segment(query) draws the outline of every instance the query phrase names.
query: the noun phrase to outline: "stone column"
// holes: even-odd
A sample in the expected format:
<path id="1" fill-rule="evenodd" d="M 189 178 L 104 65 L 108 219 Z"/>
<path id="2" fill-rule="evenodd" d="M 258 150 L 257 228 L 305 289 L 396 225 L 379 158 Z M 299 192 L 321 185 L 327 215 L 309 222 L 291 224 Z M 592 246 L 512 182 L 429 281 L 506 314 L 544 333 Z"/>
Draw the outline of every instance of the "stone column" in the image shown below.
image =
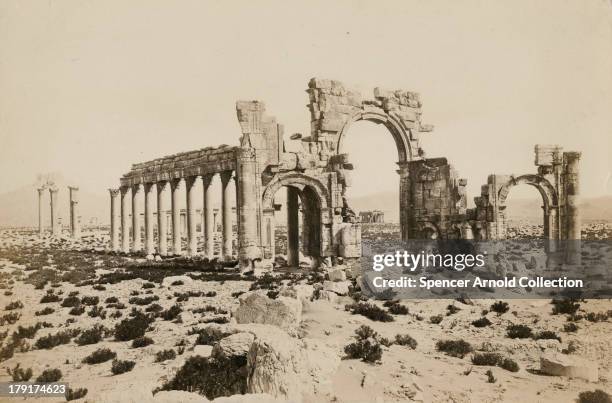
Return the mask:
<path id="1" fill-rule="evenodd" d="M 129 204 L 128 193 L 130 189 L 128 186 L 123 186 L 120 188 L 121 198 L 121 232 L 122 236 L 121 245 L 121 250 L 125 253 L 129 253 L 130 243 L 129 210 Z"/>
<path id="2" fill-rule="evenodd" d="M 142 249 L 141 233 L 140 212 L 141 211 L 140 207 L 139 202 L 142 185 L 138 184 L 132 186 L 132 252 L 140 252 Z"/>
<path id="3" fill-rule="evenodd" d="M 38 191 L 38 213 L 39 231 L 39 235 L 42 236 L 44 235 L 44 220 L 43 203 L 43 199 L 45 188 L 39 188 Z"/>
<path id="4" fill-rule="evenodd" d="M 298 196 L 298 190 L 292 187 L 287 187 L 287 262 L 290 267 L 295 267 L 299 266 L 299 235 Z"/>
<path id="5" fill-rule="evenodd" d="M 168 181 L 161 181 L 157 183 L 157 209 L 158 231 L 158 253 L 162 256 L 167 256 L 167 237 L 168 233 L 167 226 L 167 216 L 164 197 L 164 193 L 167 187 Z"/>
<path id="6" fill-rule="evenodd" d="M 182 179 L 175 179 L 171 181 L 171 199 L 172 221 L 173 255 L 179 255 L 182 253 L 181 236 L 181 213 L 179 205 L 179 192 L 181 187 Z"/>
<path id="7" fill-rule="evenodd" d="M 579 178 L 579 164 L 581 152 L 564 152 L 563 155 L 566 163 L 565 174 L 565 213 L 567 241 L 567 252 L 566 261 L 571 264 L 580 264 L 581 260 L 581 218 L 579 208 L 580 197 Z"/>
<path id="8" fill-rule="evenodd" d="M 145 208 L 144 218 L 145 224 L 145 251 L 147 255 L 152 255 L 155 253 L 154 240 L 154 232 L 153 189 L 154 183 L 146 183 L 144 186 Z"/>
<path id="9" fill-rule="evenodd" d="M 51 231 L 53 236 L 59 236 L 61 233 L 61 229 L 58 220 L 58 209 L 57 202 L 58 188 L 49 188 L 50 196 L 50 204 L 51 226 Z"/>
<path id="10" fill-rule="evenodd" d="M 110 207 L 110 234 L 111 244 L 110 246 L 112 251 L 119 251 L 119 221 L 117 201 L 117 197 L 120 193 L 119 189 L 109 189 L 111 206 Z"/>
<path id="11" fill-rule="evenodd" d="M 212 202 L 212 192 L 210 187 L 213 175 L 202 175 L 203 191 L 203 226 L 204 248 L 204 254 L 210 259 L 212 259 L 214 255 L 214 222 Z"/>
<path id="12" fill-rule="evenodd" d="M 222 238 L 222 257 L 227 260 L 231 259 L 232 255 L 232 210 L 230 202 L 230 188 L 228 185 L 232 175 L 232 171 L 226 171 L 221 173 L 222 191 L 222 223 L 223 227 Z"/>
<path id="13" fill-rule="evenodd" d="M 250 267 L 252 261 L 261 257 L 261 252 L 259 248 L 258 232 L 258 198 L 257 169 L 254 149 L 248 148 L 241 148 L 238 153 L 236 177 L 235 179 L 237 192 L 236 196 L 238 217 L 238 256 L 240 263 L 243 268 Z M 269 220 L 267 230 L 272 231 L 271 238 L 275 237 Z"/>
<path id="14" fill-rule="evenodd" d="M 397 171 L 400 176 L 399 196 L 400 214 L 400 231 L 402 240 L 407 240 L 411 238 L 410 219 L 410 191 L 411 193 L 410 184 L 410 180 L 408 163 L 404 162 L 405 163 L 398 163 L 400 168 Z"/>
<path id="15" fill-rule="evenodd" d="M 196 222 L 195 199 L 195 193 L 194 189 L 198 176 L 186 178 L 186 209 L 187 231 L 187 251 L 189 256 L 193 256 L 197 255 L 197 239 Z"/>
<path id="16" fill-rule="evenodd" d="M 71 234 L 74 239 L 80 239 L 81 235 L 80 225 L 78 217 L 78 193 L 79 187 L 68 187 L 69 191 L 70 203 L 70 224 Z"/>
<path id="17" fill-rule="evenodd" d="M 264 248 L 264 258 L 274 261 L 275 255 L 275 219 L 274 215 L 275 211 L 273 207 L 272 209 L 263 209 L 263 224 L 264 226 L 262 243 Z"/>

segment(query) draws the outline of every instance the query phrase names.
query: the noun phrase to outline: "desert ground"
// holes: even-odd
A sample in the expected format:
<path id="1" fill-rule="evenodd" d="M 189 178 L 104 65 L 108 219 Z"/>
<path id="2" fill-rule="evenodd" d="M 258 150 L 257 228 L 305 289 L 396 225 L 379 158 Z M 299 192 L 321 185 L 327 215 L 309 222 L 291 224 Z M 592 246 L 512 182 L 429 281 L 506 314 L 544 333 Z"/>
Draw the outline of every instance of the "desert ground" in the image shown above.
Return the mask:
<path id="1" fill-rule="evenodd" d="M 70 390 L 66 398 L 0 398 L 4 401 L 164 402 L 267 402 L 271 401 L 312 402 L 574 402 L 603 402 L 612 390 L 612 303 L 609 299 L 565 301 L 546 299 L 513 299 L 500 302 L 492 299 L 444 299 L 365 301 L 359 292 L 358 263 L 342 262 L 333 267 L 311 267 L 305 257 L 300 268 L 257 268 L 252 273 L 240 273 L 235 263 L 183 257 L 156 259 L 105 252 L 108 237 L 103 229 L 85 231 L 82 240 L 42 237 L 27 229 L 5 229 L 0 231 L 0 382 L 20 381 L 67 382 Z M 398 236 L 398 227 L 392 224 L 364 225 L 364 240 Z M 584 225 L 583 234 L 592 239 L 612 239 L 612 224 L 592 223 Z M 535 236 L 541 228 L 518 223 L 510 229 L 514 238 Z M 283 247 L 282 231 L 276 245 Z"/>

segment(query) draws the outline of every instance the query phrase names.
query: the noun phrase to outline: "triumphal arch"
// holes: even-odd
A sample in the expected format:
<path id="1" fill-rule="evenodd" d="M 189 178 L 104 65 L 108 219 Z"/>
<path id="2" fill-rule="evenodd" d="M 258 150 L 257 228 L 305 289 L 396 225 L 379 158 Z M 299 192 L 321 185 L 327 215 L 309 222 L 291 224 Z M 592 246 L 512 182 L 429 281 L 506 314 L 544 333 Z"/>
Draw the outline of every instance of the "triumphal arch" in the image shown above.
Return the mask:
<path id="1" fill-rule="evenodd" d="M 346 196 L 351 180 L 352 165 L 342 146 L 348 140 L 346 133 L 355 121 L 368 120 L 386 127 L 396 143 L 399 180 L 400 231 L 402 239 L 503 239 L 505 235 L 505 198 L 513 186 L 523 183 L 536 187 L 543 196 L 544 236 L 552 240 L 580 238 L 580 221 L 577 206 L 579 153 L 563 152 L 558 146 L 536 146 L 537 173 L 515 177 L 492 175 L 475 201 L 476 207 L 468 210 L 465 188 L 467 180 L 460 177 L 445 158 L 428 158 L 420 145 L 420 136 L 434 128 L 421 122 L 421 101 L 417 93 L 402 90 L 388 91 L 377 88 L 368 98 L 337 81 L 313 78 L 308 85 L 311 128 L 309 135 L 293 134 L 290 142 L 284 140 L 283 126 L 266 113 L 263 101 L 237 101 L 236 110 L 242 134 L 237 146 L 223 146 L 176 154 L 137 164 L 121 178 L 119 189 L 111 189 L 111 248 L 115 250 L 178 255 L 183 253 L 179 197 L 186 197 L 186 254 L 191 255 L 202 254 L 213 258 L 213 218 L 210 183 L 214 175 L 220 175 L 222 187 L 221 220 L 222 224 L 221 257 L 230 258 L 235 255 L 244 267 L 258 260 L 274 259 L 275 250 L 275 196 L 282 187 L 286 189 L 287 260 L 289 265 L 297 265 L 300 250 L 316 264 L 323 259 L 337 257 L 356 258 L 361 256 L 361 225 Z M 232 178 L 236 188 L 237 254 L 232 249 L 232 207 L 229 202 L 230 182 Z M 203 209 L 199 215 L 195 208 L 195 183 L 202 182 Z M 163 195 L 168 189 L 171 193 L 170 224 L 166 222 L 167 212 Z M 144 194 L 144 232 L 141 223 L 140 194 Z M 203 245 L 199 248 L 196 222 L 201 222 Z M 158 201 L 153 212 L 154 196 Z M 171 246 L 167 241 L 171 232 Z"/>

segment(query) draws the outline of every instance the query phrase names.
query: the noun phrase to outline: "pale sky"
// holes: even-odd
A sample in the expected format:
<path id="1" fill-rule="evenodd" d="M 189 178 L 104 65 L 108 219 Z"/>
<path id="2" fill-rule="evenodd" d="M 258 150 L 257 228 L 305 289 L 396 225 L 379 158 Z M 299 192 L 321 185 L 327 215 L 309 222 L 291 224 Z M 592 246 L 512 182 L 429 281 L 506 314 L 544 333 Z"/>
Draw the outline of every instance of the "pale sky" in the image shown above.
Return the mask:
<path id="1" fill-rule="evenodd" d="M 240 134 L 234 106 L 237 99 L 258 99 L 266 102 L 268 112 L 285 125 L 286 137 L 295 132 L 309 134 L 310 122 L 305 89 L 311 76 L 337 79 L 370 95 L 374 86 L 420 92 L 423 105 L 423 122 L 435 125 L 434 132 L 424 135 L 423 144 L 428 157 L 446 156 L 467 181 L 470 199 L 478 194 L 489 173 L 533 173 L 533 146 L 537 143 L 555 143 L 582 152 L 582 191 L 585 196 L 612 194 L 612 2 L 603 0 L 547 1 L 315 1 L 302 2 L 242 1 L 53 1 L 2 0 L 0 8 L 0 193 L 32 183 L 39 173 L 56 172 L 90 192 L 106 192 L 133 163 L 183 151 L 222 144 L 237 145 Z M 348 134 L 356 139 L 348 146 L 357 167 L 354 194 L 397 189 L 396 154 L 391 136 L 380 127 L 360 121 Z"/>

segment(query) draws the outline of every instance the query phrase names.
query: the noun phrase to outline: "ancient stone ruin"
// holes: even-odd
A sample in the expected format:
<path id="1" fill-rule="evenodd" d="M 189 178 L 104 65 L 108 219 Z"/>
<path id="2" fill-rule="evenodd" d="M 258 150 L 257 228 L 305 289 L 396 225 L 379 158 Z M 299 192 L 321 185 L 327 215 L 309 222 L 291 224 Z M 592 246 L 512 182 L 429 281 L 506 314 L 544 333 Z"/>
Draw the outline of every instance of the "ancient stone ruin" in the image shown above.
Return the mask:
<path id="1" fill-rule="evenodd" d="M 301 240 L 303 253 L 311 258 L 314 266 L 326 258 L 356 258 L 361 256 L 361 225 L 346 196 L 352 168 L 349 157 L 343 150 L 345 135 L 354 121 L 367 120 L 386 126 L 395 141 L 398 155 L 400 229 L 402 239 L 503 239 L 505 235 L 505 200 L 512 186 L 523 183 L 535 186 L 543 196 L 544 236 L 549 240 L 580 239 L 580 219 L 577 208 L 579 152 L 563 152 L 559 146 L 536 146 L 537 174 L 518 176 L 491 175 L 480 196 L 475 199 L 476 208 L 468 210 L 465 188 L 468 180 L 460 178 L 445 158 L 427 158 L 419 143 L 420 134 L 432 131 L 433 126 L 421 123 L 421 102 L 418 93 L 400 90 L 387 91 L 376 88 L 372 98 L 366 98 L 337 81 L 313 78 L 308 85 L 311 131 L 309 136 L 294 134 L 290 139 L 300 144 L 297 149 L 284 142 L 282 125 L 266 113 L 264 103 L 259 101 L 238 101 L 235 108 L 242 133 L 238 146 L 221 146 L 177 154 L 134 165 L 120 180 L 120 189 L 111 189 L 111 249 L 118 251 L 139 253 L 142 249 L 139 194 L 144 193 L 144 251 L 149 254 L 169 255 L 167 237 L 159 236 L 154 240 L 154 217 L 157 216 L 157 234 L 168 234 L 163 193 L 169 189 L 171 193 L 171 254 L 182 254 L 179 197 L 186 197 L 187 255 L 198 254 L 196 223 L 201 218 L 205 256 L 213 257 L 213 213 L 210 186 L 212 176 L 219 174 L 222 185 L 222 258 L 232 258 L 232 207 L 229 202 L 229 183 L 233 178 L 236 188 L 238 235 L 238 258 L 242 267 L 251 266 L 255 260 L 275 259 L 275 195 L 284 186 L 287 193 L 288 265 L 297 265 Z M 201 217 L 196 213 L 194 183 L 203 182 L 203 210 Z M 302 211 L 302 233 L 300 238 L 298 209 Z M 155 191 L 157 198 L 157 213 L 152 208 Z M 184 187 L 186 196 L 180 196 Z"/>
<path id="2" fill-rule="evenodd" d="M 57 236 L 61 235 L 61 223 L 59 222 L 58 205 L 58 198 L 59 188 L 51 181 L 47 181 L 38 188 L 38 228 L 39 236 L 45 236 L 45 227 L 44 223 L 45 219 L 43 200 L 45 191 L 48 190 L 50 197 L 50 210 L 51 236 Z M 73 239 L 81 239 L 81 231 L 78 210 L 78 187 L 68 186 L 69 192 L 70 232 Z"/>

